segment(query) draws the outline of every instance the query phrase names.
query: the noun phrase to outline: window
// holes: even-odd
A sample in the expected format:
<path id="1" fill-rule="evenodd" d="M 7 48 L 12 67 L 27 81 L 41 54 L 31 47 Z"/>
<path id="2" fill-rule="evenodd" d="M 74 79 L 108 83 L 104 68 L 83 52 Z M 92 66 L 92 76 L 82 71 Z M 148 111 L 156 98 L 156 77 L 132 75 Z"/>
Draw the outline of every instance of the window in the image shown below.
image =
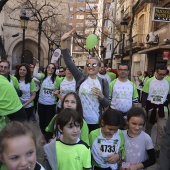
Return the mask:
<path id="1" fill-rule="evenodd" d="M 78 15 L 77 14 L 76 19 L 84 19 L 84 15 Z"/>
<path id="2" fill-rule="evenodd" d="M 73 48 L 77 51 L 81 50 L 83 49 L 79 46 L 75 46 L 75 48 Z"/>
<path id="3" fill-rule="evenodd" d="M 95 18 L 91 15 L 87 15 L 87 18 L 91 19 L 89 18 Z"/>
<path id="4" fill-rule="evenodd" d="M 94 29 L 86 29 L 85 32 L 85 34 L 93 34 Z"/>
<path id="5" fill-rule="evenodd" d="M 106 10 L 109 10 L 110 6 L 110 3 L 107 3 L 106 6 Z"/>
<path id="6" fill-rule="evenodd" d="M 79 3 L 85 2 L 85 0 L 77 0 L 78 4 Z"/>
<path id="7" fill-rule="evenodd" d="M 76 31 L 78 35 L 83 35 L 84 34 L 83 31 Z"/>
<path id="8" fill-rule="evenodd" d="M 76 27 L 83 27 L 85 25 L 82 23 L 78 23 L 77 22 Z"/>
<path id="9" fill-rule="evenodd" d="M 73 19 L 73 15 L 71 15 L 70 14 L 69 19 Z"/>
<path id="10" fill-rule="evenodd" d="M 94 4 L 86 4 L 86 9 L 89 10 L 97 10 L 98 8 L 98 6 Z"/>
<path id="11" fill-rule="evenodd" d="M 86 22 L 86 26 L 94 26 L 94 23 L 92 22 Z"/>
<path id="12" fill-rule="evenodd" d="M 70 11 L 73 11 L 73 7 L 70 7 Z"/>
<path id="13" fill-rule="evenodd" d="M 96 0 L 88 0 L 88 2 L 96 2 Z"/>
<path id="14" fill-rule="evenodd" d="M 87 25 L 85 26 L 95 26 L 96 25 L 96 21 L 92 21 L 86 20 L 85 24 Z"/>
<path id="15" fill-rule="evenodd" d="M 105 26 L 109 27 L 108 26 L 108 20 L 105 20 Z"/>
<path id="16" fill-rule="evenodd" d="M 84 11 L 86 9 L 83 7 L 79 7 L 78 6 L 77 11 Z"/>

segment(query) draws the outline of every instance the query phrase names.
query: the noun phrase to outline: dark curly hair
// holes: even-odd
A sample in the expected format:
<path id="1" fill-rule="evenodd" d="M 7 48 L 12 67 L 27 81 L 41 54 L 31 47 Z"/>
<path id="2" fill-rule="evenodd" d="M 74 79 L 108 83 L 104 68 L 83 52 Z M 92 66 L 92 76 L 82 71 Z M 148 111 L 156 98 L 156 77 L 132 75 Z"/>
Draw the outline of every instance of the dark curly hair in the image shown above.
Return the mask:
<path id="1" fill-rule="evenodd" d="M 17 68 L 16 73 L 15 71 L 15 76 L 18 80 L 19 82 L 20 78 L 19 71 L 22 66 L 24 66 L 26 68 L 27 72 L 26 76 L 25 77 L 25 82 L 26 84 L 31 82 L 32 78 L 30 68 L 28 64 L 24 63 L 20 64 Z"/>

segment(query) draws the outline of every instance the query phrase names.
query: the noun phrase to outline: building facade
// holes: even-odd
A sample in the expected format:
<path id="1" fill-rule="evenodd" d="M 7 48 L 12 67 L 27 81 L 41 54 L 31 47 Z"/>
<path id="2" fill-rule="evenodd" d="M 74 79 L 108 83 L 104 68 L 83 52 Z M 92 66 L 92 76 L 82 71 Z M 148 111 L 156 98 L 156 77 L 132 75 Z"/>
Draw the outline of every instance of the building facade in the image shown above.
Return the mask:
<path id="1" fill-rule="evenodd" d="M 32 10 L 26 6 L 22 6 L 22 1 L 20 5 L 19 1 L 17 1 L 17 3 L 12 1 L 8 1 L 4 7 L 2 12 L 0 14 L 1 19 L 0 22 L 1 29 L 0 30 L 0 35 L 3 41 L 3 42 L 7 57 L 11 64 L 11 69 L 14 70 L 16 65 L 21 63 L 22 56 L 23 58 L 22 62 L 24 62 L 30 64 L 35 64 L 35 62 L 34 58 L 38 58 L 38 45 L 39 41 L 38 37 L 39 31 L 38 32 L 39 22 L 41 20 L 37 21 L 37 19 L 38 15 L 36 11 L 37 10 L 38 11 L 44 4 L 45 8 L 41 12 L 40 10 L 41 15 L 44 20 L 42 23 L 40 49 L 40 65 L 42 68 L 46 66 L 48 64 L 50 55 L 49 52 L 50 48 L 49 47 L 49 40 L 42 31 L 45 30 L 45 23 L 49 22 L 49 26 L 51 22 L 51 26 L 52 24 L 52 20 L 49 16 L 53 14 L 53 17 L 58 19 L 58 22 L 62 20 L 63 25 L 68 28 L 68 16 L 69 12 L 68 3 L 66 0 L 61 1 L 59 5 L 59 2 L 46 0 L 47 1 L 32 1 L 32 2 L 35 7 L 36 8 Z M 28 22 L 28 26 L 25 30 L 25 39 L 23 36 L 23 30 L 21 27 L 20 19 L 21 13 L 24 10 L 30 19 Z M 44 3 L 52 5 L 51 6 L 51 8 L 56 7 L 55 9 L 58 13 L 58 15 L 55 14 L 55 11 L 50 14 L 48 10 L 49 10 L 47 4 L 45 7 Z M 25 43 L 24 56 L 23 55 L 23 43 Z M 47 22 L 45 18 L 48 14 L 49 19 Z"/>
<path id="2" fill-rule="evenodd" d="M 169 68 L 169 58 L 167 57 L 163 59 L 163 55 L 169 48 L 169 32 L 170 28 L 169 26 L 169 22 L 163 22 L 153 21 L 152 19 L 154 7 L 160 7 L 167 8 L 170 6 L 170 2 L 168 0 L 156 1 L 147 1 L 141 0 L 135 12 L 134 18 L 134 22 L 132 28 L 132 46 L 130 46 L 130 28 L 133 15 L 132 12 L 132 7 L 136 4 L 137 0 L 113 0 L 110 10 L 110 13 L 113 13 L 113 9 L 115 10 L 113 15 L 114 21 L 114 25 L 112 31 L 113 37 L 114 35 L 114 40 L 107 43 L 112 47 L 109 53 L 106 54 L 108 61 L 112 63 L 112 67 L 117 69 L 121 61 L 122 52 L 123 54 L 124 52 L 123 61 L 129 63 L 130 58 L 131 59 L 130 64 L 131 62 L 131 80 L 134 74 L 135 76 L 137 71 L 148 71 L 148 72 L 152 71 L 154 72 L 157 64 L 161 63 L 165 63 Z M 122 36 L 123 32 L 119 31 L 120 27 L 118 27 L 123 19 L 127 21 L 128 24 L 127 31 L 125 34 L 124 43 Z M 132 50 L 132 59 L 129 54 L 130 50 Z M 122 44 L 124 47 L 124 51 L 122 51 Z M 113 54 L 113 57 L 111 61 L 109 60 Z"/>

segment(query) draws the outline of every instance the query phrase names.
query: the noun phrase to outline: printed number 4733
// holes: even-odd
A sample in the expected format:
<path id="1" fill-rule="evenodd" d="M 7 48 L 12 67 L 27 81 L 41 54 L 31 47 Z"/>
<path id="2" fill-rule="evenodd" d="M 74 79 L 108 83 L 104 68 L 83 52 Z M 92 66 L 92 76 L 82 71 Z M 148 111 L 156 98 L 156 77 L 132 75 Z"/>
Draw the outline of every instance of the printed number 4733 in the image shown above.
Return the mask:
<path id="1" fill-rule="evenodd" d="M 103 152 L 107 152 L 112 153 L 110 152 L 115 152 L 115 145 L 111 146 L 112 145 L 101 145 L 100 150 Z"/>

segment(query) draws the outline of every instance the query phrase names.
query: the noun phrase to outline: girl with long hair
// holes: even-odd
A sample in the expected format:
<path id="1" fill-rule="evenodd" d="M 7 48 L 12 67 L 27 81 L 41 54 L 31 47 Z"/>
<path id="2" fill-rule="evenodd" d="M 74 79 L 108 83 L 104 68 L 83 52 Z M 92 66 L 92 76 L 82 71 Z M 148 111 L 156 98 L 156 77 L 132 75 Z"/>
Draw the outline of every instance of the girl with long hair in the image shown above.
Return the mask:
<path id="1" fill-rule="evenodd" d="M 31 76 L 31 72 L 28 64 L 24 63 L 22 63 L 22 64 L 18 66 L 16 71 L 15 75 L 18 80 L 23 94 L 22 95 L 20 98 L 20 99 L 27 114 L 27 120 L 29 121 L 34 109 L 34 103 L 33 101 L 36 95 L 36 88 L 35 83 L 32 79 Z"/>
<path id="2" fill-rule="evenodd" d="M 36 65 L 34 69 L 33 76 L 40 80 L 41 81 L 41 85 L 38 102 L 38 107 L 39 123 L 41 131 L 43 135 L 42 138 L 42 142 L 45 142 L 44 133 L 45 135 L 45 129 L 48 125 L 51 120 L 55 114 L 56 108 L 56 97 L 54 93 L 56 89 L 56 83 L 57 81 L 55 71 L 56 73 L 56 68 L 55 64 L 51 63 L 46 66 L 44 73 L 38 73 L 39 66 L 39 62 L 37 59 Z"/>

